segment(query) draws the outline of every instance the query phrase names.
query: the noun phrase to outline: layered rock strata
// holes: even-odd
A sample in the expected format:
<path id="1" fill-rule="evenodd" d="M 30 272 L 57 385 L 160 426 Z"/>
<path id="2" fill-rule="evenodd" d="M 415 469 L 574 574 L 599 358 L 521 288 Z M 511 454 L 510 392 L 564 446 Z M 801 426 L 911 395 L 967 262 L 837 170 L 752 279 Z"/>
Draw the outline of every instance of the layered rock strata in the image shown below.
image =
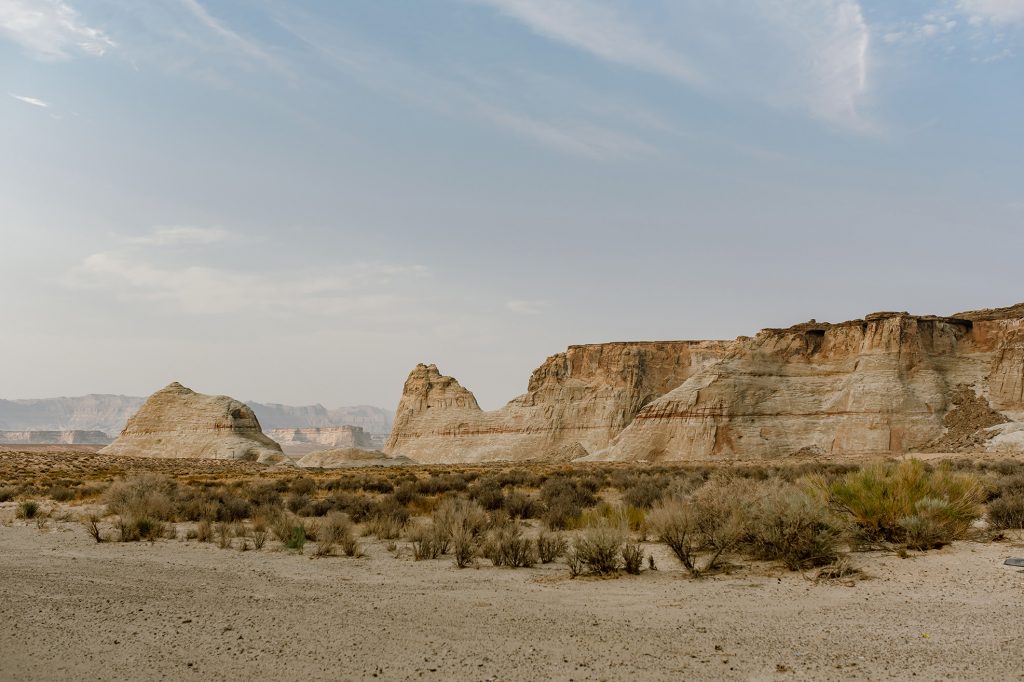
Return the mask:
<path id="1" fill-rule="evenodd" d="M 175 382 L 151 395 L 131 418 L 115 442 L 99 452 L 106 454 L 175 458 L 238 459 L 268 463 L 286 462 L 279 444 L 264 435 L 253 411 L 243 403 L 226 396 L 213 396 L 197 393 Z"/>
<path id="2" fill-rule="evenodd" d="M 677 341 L 580 345 L 548 358 L 530 377 L 527 392 L 496 411 L 482 411 L 472 393 L 451 377 L 443 376 L 435 365 L 418 365 L 407 378 L 392 432 L 383 450 L 390 455 L 403 455 L 424 463 L 506 460 L 563 460 L 604 449 L 646 404 L 685 381 L 689 376 L 721 358 L 731 346 L 731 342 L 705 341 Z"/>
<path id="3" fill-rule="evenodd" d="M 472 393 L 431 365 L 418 365 L 408 378 L 385 451 L 425 462 L 471 462 L 495 460 L 578 459 L 665 461 L 719 459 L 769 459 L 796 456 L 861 456 L 927 452 L 978 451 L 1024 452 L 1024 306 L 970 311 L 946 317 L 884 312 L 837 324 L 810 322 L 783 329 L 769 329 L 731 342 L 701 341 L 603 344 L 573 347 L 548 359 L 531 377 L 527 393 L 497 411 L 481 411 Z"/>
<path id="4" fill-rule="evenodd" d="M 835 456 L 887 455 L 918 451 L 941 452 L 994 449 L 993 438 L 1004 433 L 1004 447 L 1013 442 L 1012 428 L 998 426 L 1024 419 L 1024 311 L 1019 307 L 961 313 L 951 317 L 917 316 L 904 313 L 875 313 L 858 320 L 835 324 L 808 323 L 785 329 L 768 329 L 738 343 L 721 361 L 693 375 L 678 387 L 644 408 L 609 448 L 594 458 L 610 460 L 661 460 L 774 458 L 808 454 Z"/>

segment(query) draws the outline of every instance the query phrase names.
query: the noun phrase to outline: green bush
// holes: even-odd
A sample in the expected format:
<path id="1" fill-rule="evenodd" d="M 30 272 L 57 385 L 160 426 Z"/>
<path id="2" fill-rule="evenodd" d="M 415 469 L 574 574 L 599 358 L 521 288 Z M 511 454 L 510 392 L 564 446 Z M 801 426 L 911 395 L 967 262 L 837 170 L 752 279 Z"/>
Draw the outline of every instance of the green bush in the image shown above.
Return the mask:
<path id="1" fill-rule="evenodd" d="M 992 501 L 988 505 L 988 514 L 991 525 L 998 529 L 1024 529 L 1024 493 L 1017 494 L 1004 494 Z"/>
<path id="2" fill-rule="evenodd" d="M 763 484 L 759 495 L 744 505 L 748 516 L 745 549 L 757 558 L 780 561 L 791 571 L 826 565 L 835 561 L 839 553 L 840 532 L 830 522 L 828 510 L 819 499 L 796 485 L 774 481 Z"/>
<path id="3" fill-rule="evenodd" d="M 964 537 L 974 521 L 980 517 L 984 490 L 978 477 L 972 474 L 954 472 L 946 468 L 930 470 L 921 461 L 915 459 L 897 463 L 876 463 L 847 474 L 837 481 L 819 483 L 832 510 L 849 523 L 858 541 L 867 545 L 892 543 L 922 549 L 940 546 Z"/>

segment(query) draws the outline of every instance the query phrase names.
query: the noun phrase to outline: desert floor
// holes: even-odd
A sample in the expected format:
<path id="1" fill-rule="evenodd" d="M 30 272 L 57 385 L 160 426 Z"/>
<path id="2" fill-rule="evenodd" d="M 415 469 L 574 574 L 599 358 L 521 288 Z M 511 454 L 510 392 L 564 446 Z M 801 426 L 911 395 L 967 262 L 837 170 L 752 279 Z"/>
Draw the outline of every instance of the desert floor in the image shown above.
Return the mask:
<path id="1" fill-rule="evenodd" d="M 95 544 L 76 522 L 49 521 L 47 528 L 11 519 L 11 509 L 3 509 L 0 539 L 0 676 L 4 680 L 296 679 L 633 680 L 726 679 L 1024 679 L 1024 571 L 1001 565 L 1007 556 L 1024 556 L 1022 538 L 987 544 L 963 543 L 905 559 L 889 554 L 856 554 L 854 560 L 870 577 L 850 583 L 816 583 L 798 574 L 759 564 L 697 581 L 686 578 L 663 546 L 651 545 L 661 570 L 613 579 L 569 579 L 563 563 L 528 569 L 456 569 L 449 558 L 415 563 L 400 547 L 397 556 L 380 543 L 365 540 L 366 558 L 311 558 L 281 551 L 236 551 L 190 541 Z"/>

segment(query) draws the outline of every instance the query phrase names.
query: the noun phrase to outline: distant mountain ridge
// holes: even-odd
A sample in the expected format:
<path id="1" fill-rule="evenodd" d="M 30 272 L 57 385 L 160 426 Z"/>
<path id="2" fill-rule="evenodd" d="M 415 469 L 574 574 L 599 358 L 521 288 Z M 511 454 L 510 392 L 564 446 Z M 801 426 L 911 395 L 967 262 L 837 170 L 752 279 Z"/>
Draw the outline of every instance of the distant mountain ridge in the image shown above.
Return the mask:
<path id="1" fill-rule="evenodd" d="M 115 438 L 146 400 L 142 397 L 105 394 L 90 394 L 84 396 L 35 399 L 0 399 L 0 431 L 100 431 Z M 271 403 L 246 402 L 257 416 L 264 431 L 276 428 L 298 428 L 348 426 L 360 426 L 368 433 L 383 438 L 390 432 L 393 416 L 391 410 L 365 405 L 351 406 L 328 409 L 319 404 L 308 406 L 293 406 Z"/>

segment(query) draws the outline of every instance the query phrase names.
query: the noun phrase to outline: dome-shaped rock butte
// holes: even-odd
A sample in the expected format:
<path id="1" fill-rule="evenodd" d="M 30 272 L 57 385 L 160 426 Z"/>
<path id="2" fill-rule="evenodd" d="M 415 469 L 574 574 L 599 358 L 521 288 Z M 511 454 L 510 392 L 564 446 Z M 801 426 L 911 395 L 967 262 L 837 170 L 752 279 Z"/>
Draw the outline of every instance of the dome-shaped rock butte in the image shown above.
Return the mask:
<path id="1" fill-rule="evenodd" d="M 838 324 L 811 322 L 728 341 L 621 343 L 574 346 L 548 359 L 531 377 L 528 392 L 497 411 L 483 412 L 471 393 L 432 365 L 418 365 L 409 376 L 385 452 L 425 462 L 470 462 L 496 460 L 565 459 L 662 461 L 783 458 L 793 456 L 862 456 L 928 452 L 1024 450 L 1024 303 L 1013 307 L 966 312 L 944 317 L 885 312 Z"/>
<path id="2" fill-rule="evenodd" d="M 263 434 L 259 423 L 252 410 L 242 402 L 226 396 L 213 396 L 197 393 L 175 382 L 150 396 L 131 418 L 115 442 L 99 452 L 104 454 L 175 458 L 236 459 L 266 463 L 288 463 L 278 443 Z"/>

